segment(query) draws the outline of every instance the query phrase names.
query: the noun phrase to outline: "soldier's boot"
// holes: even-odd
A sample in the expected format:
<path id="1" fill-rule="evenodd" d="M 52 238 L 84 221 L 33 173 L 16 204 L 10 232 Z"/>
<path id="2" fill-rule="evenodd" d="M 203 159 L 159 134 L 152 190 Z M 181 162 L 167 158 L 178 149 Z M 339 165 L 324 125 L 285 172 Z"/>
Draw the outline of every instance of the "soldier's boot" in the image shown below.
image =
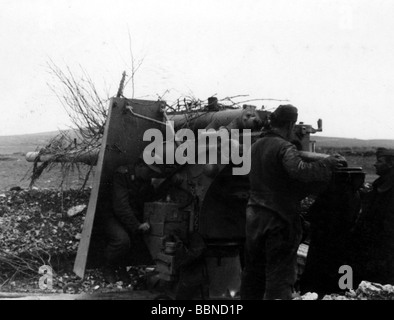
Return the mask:
<path id="1" fill-rule="evenodd" d="M 112 266 L 105 266 L 103 269 L 103 276 L 106 282 L 110 284 L 113 284 L 117 282 L 116 268 Z"/>
<path id="2" fill-rule="evenodd" d="M 131 279 L 130 275 L 127 270 L 126 267 L 122 266 L 118 268 L 118 275 L 121 282 L 122 280 L 123 284 L 129 284 L 131 283 Z"/>

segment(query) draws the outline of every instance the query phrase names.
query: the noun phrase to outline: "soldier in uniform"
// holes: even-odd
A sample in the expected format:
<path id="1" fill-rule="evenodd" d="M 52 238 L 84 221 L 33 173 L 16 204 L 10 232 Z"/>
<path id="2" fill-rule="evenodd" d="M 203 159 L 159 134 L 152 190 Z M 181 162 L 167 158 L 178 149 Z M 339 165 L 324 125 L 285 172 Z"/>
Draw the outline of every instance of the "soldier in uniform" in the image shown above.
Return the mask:
<path id="1" fill-rule="evenodd" d="M 344 295 L 344 289 L 339 287 L 338 283 L 341 276 L 339 272 L 341 266 L 346 265 L 351 265 L 353 253 L 353 248 L 351 244 L 352 238 L 352 231 L 355 226 L 355 222 L 360 212 L 361 206 L 360 194 L 359 189 L 364 181 L 364 174 L 361 172 L 353 172 L 353 175 L 348 172 L 339 170 L 335 174 L 327 189 L 319 195 L 309 209 L 308 213 L 310 225 L 310 237 L 309 246 L 305 268 L 300 280 L 300 290 L 302 295 L 308 292 L 315 292 L 321 297 L 327 294 L 339 293 Z"/>
<path id="2" fill-rule="evenodd" d="M 113 177 L 112 198 L 112 211 L 106 219 L 105 225 L 106 245 L 104 251 L 104 263 L 103 274 L 106 281 L 110 283 L 114 283 L 119 279 L 125 283 L 130 283 L 130 277 L 126 269 L 126 263 L 131 247 L 144 246 L 142 239 L 142 234 L 150 230 L 150 226 L 148 222 L 143 222 L 143 211 L 145 202 L 152 201 L 155 193 L 153 185 L 151 183 L 152 178 L 160 176 L 161 172 L 157 166 L 147 165 L 141 157 L 134 166 L 122 166 L 117 169 Z M 143 249 L 147 250 L 145 246 Z"/>
<path id="3" fill-rule="evenodd" d="M 355 261 L 353 267 L 355 275 L 356 286 L 361 280 L 394 285 L 394 149 L 378 148 L 376 154 L 376 163 L 374 164 L 378 178 L 373 182 L 371 190 L 362 195 L 362 211 L 357 223 L 356 229 L 354 233 L 355 241 Z"/>
<path id="4" fill-rule="evenodd" d="M 251 169 L 249 175 L 251 192 L 247 208 L 246 218 L 245 266 L 243 271 L 241 289 L 241 298 L 250 300 L 255 299 L 291 299 L 293 289 L 296 279 L 296 268 L 297 250 L 301 240 L 302 230 L 298 211 L 301 200 L 308 195 L 303 192 L 304 187 L 322 183 L 328 185 L 334 168 L 345 161 L 344 157 L 332 156 L 310 163 L 303 161 L 295 145 L 290 142 L 293 138 L 294 128 L 298 115 L 297 108 L 291 105 L 281 105 L 271 115 L 270 119 L 271 129 L 260 139 L 251 146 Z"/>

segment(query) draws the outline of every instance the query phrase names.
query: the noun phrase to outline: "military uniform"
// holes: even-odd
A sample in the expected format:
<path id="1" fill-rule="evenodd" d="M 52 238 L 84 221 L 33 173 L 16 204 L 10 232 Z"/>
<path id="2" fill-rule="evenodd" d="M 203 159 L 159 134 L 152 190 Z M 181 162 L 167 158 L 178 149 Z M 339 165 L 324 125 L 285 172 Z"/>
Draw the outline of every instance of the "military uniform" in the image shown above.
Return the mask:
<path id="1" fill-rule="evenodd" d="M 394 167 L 389 172 L 381 176 L 373 182 L 371 191 L 367 193 L 363 196 L 363 206 L 362 213 L 357 224 L 357 228 L 355 234 L 356 251 L 355 266 L 356 282 L 363 280 L 385 284 L 390 284 L 394 285 Z M 394 151 L 389 150 L 389 155 L 394 157 Z"/>
<path id="2" fill-rule="evenodd" d="M 108 267 L 113 268 L 119 265 L 125 264 L 129 257 L 131 248 L 134 243 L 143 244 L 141 234 L 142 232 L 138 229 L 143 221 L 143 215 L 144 203 L 152 200 L 154 193 L 154 189 L 150 182 L 136 177 L 133 166 L 121 166 L 116 171 L 113 178 L 112 197 L 112 210 L 107 217 L 105 222 L 106 246 L 104 251 L 105 265 Z"/>
<path id="3" fill-rule="evenodd" d="M 329 188 L 319 195 L 309 209 L 308 213 L 310 225 L 310 240 L 306 264 L 299 283 L 301 294 L 309 292 L 315 292 L 321 297 L 326 294 L 339 293 L 344 294 L 343 290 L 339 287 L 338 282 L 341 276 L 338 269 L 343 265 L 352 265 L 353 249 L 351 243 L 351 234 L 360 211 L 361 205 L 360 195 L 358 191 L 359 185 L 353 186 L 350 182 L 351 177 L 346 176 L 342 177 L 336 176 L 331 182 Z"/>
<path id="4" fill-rule="evenodd" d="M 296 268 L 297 250 L 301 240 L 302 231 L 298 212 L 300 201 L 306 196 L 305 187 L 313 182 L 326 183 L 330 180 L 333 168 L 338 163 L 332 157 L 307 164 L 302 160 L 296 147 L 285 138 L 277 133 L 270 132 L 251 146 L 251 168 L 249 176 L 251 190 L 246 215 L 245 265 L 242 278 L 241 299 L 290 299 L 292 295 L 292 288 L 296 279 Z"/>

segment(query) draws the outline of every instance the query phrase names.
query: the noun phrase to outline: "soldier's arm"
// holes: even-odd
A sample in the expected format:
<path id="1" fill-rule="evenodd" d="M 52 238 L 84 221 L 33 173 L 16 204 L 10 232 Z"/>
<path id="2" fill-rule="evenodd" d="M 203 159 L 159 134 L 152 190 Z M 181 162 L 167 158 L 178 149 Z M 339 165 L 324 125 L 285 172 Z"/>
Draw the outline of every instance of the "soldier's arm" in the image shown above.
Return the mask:
<path id="1" fill-rule="evenodd" d="M 127 185 L 127 172 L 118 172 L 122 170 L 119 170 L 114 174 L 112 195 L 113 205 L 113 210 L 115 215 L 128 232 L 136 232 L 141 224 L 136 215 L 135 207 L 132 206 L 134 200 L 129 198 L 129 193 Z"/>
<path id="2" fill-rule="evenodd" d="M 332 156 L 319 160 L 312 162 L 307 162 L 303 161 L 298 151 L 294 145 L 289 142 L 282 150 L 282 162 L 285 169 L 292 178 L 302 182 L 326 182 L 330 181 L 333 171 L 338 164 L 340 160 L 343 161 L 343 159 L 339 159 Z"/>

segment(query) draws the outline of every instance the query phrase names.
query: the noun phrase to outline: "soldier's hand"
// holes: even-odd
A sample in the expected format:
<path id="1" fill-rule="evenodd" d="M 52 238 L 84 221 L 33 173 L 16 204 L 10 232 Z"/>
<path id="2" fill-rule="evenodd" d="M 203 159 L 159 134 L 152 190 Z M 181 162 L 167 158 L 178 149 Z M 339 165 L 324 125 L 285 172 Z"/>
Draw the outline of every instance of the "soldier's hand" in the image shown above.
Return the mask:
<path id="1" fill-rule="evenodd" d="M 144 232 L 147 232 L 150 228 L 150 227 L 149 223 L 145 222 L 141 224 L 138 228 L 140 230 Z"/>
<path id="2" fill-rule="evenodd" d="M 331 163 L 333 167 L 347 167 L 347 163 L 346 158 L 339 154 L 336 154 L 332 155 L 327 158 L 330 163 Z"/>

